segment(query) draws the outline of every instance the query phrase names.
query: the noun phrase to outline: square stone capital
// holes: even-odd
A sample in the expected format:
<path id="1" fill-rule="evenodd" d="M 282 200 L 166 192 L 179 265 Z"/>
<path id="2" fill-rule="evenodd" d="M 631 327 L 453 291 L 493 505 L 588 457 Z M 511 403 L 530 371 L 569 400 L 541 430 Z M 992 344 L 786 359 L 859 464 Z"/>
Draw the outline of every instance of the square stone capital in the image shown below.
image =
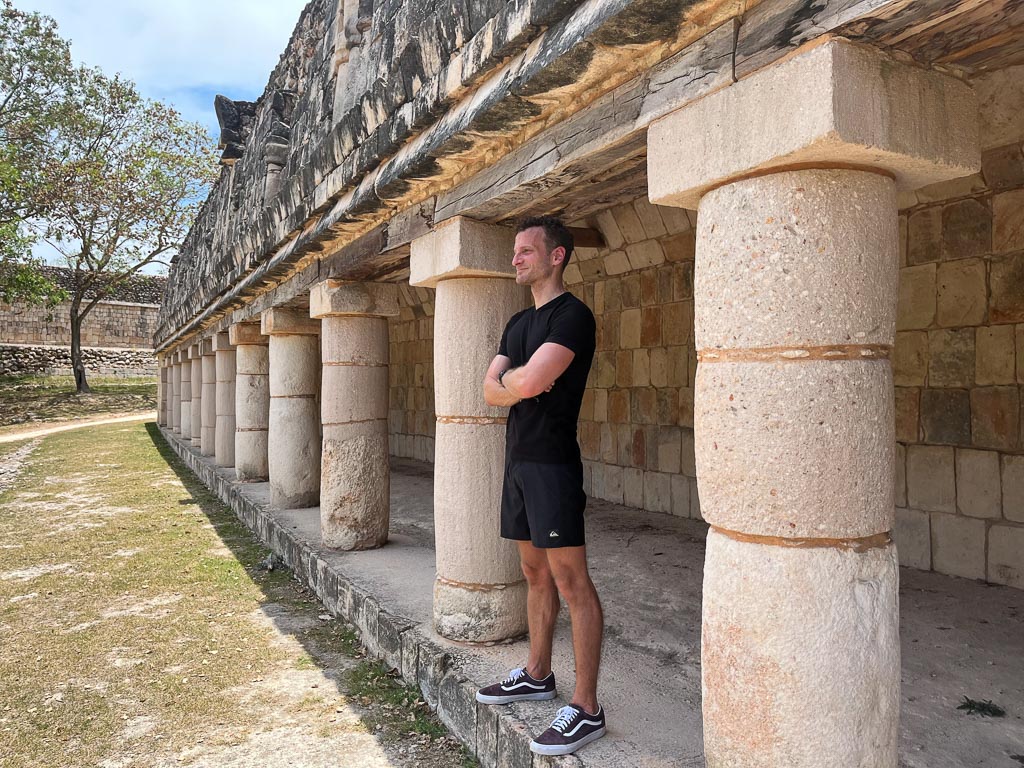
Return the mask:
<path id="1" fill-rule="evenodd" d="M 695 209 L 702 195 L 713 188 L 749 175 L 801 167 L 858 167 L 876 169 L 892 174 L 900 191 L 977 173 L 980 166 L 977 98 L 969 85 L 951 76 L 895 61 L 878 50 L 835 39 L 771 67 L 670 114 L 652 124 L 648 133 L 649 196 L 652 203 Z"/>
<path id="2" fill-rule="evenodd" d="M 188 358 L 191 360 L 195 360 L 201 358 L 203 354 L 202 342 L 201 340 L 188 347 Z"/>
<path id="3" fill-rule="evenodd" d="M 213 351 L 215 352 L 220 351 L 233 350 L 235 346 L 230 342 L 229 331 L 222 331 L 215 334 L 212 338 Z"/>
<path id="4" fill-rule="evenodd" d="M 310 318 L 306 312 L 287 307 L 275 307 L 261 312 L 261 332 L 266 335 L 318 335 L 320 331 L 320 321 Z"/>
<path id="5" fill-rule="evenodd" d="M 393 283 L 371 282 L 352 282 L 330 279 L 314 285 L 310 292 L 310 317 L 321 318 L 331 316 L 370 316 L 389 317 L 398 315 L 398 285 Z"/>
<path id="6" fill-rule="evenodd" d="M 426 287 L 434 287 L 444 279 L 469 277 L 515 278 L 515 271 L 511 263 L 514 249 L 515 233 L 511 228 L 483 223 L 463 217 L 455 217 L 439 224 L 430 233 L 412 241 L 410 261 L 410 285 Z"/>
<path id="7" fill-rule="evenodd" d="M 258 321 L 235 323 L 229 327 L 228 334 L 229 343 L 233 345 L 268 345 L 269 339 L 261 332 L 261 323 Z"/>
<path id="8" fill-rule="evenodd" d="M 173 352 L 171 356 L 172 364 L 176 365 L 180 365 L 183 361 L 188 359 L 187 349 L 181 348 Z"/>
<path id="9" fill-rule="evenodd" d="M 215 350 L 213 337 L 212 336 L 203 339 L 199 344 L 200 350 L 202 356 L 209 356 L 214 354 Z"/>

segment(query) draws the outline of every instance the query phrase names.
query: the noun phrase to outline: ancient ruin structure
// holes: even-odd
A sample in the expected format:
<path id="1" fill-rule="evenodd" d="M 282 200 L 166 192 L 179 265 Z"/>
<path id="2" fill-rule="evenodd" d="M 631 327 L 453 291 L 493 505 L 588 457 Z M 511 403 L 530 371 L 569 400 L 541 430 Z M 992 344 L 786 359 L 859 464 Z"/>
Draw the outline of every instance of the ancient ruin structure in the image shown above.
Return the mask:
<path id="1" fill-rule="evenodd" d="M 86 317 L 82 330 L 83 358 L 90 373 L 121 375 L 152 375 L 157 372 L 153 354 L 153 335 L 157 325 L 165 278 L 147 275 L 139 275 L 123 283 L 107 298 L 99 302 Z M 0 304 L 0 375 L 45 373 L 71 374 L 69 302 L 63 302 L 54 307 Z M 66 268 L 44 267 L 44 271 L 59 286 L 70 291 L 73 285 L 74 272 Z M 91 299 L 96 295 L 88 292 L 85 299 Z"/>
<path id="2" fill-rule="evenodd" d="M 240 499 L 243 481 L 270 481 L 265 500 L 273 509 L 308 508 L 325 552 L 373 549 L 388 540 L 390 455 L 433 461 L 436 556 L 432 625 L 443 638 L 482 644 L 523 633 L 525 588 L 513 548 L 496 535 L 505 414 L 483 403 L 480 382 L 506 319 L 528 300 L 510 266 L 513 221 L 524 215 L 558 213 L 577 229 L 579 246 L 565 280 L 598 317 L 598 351 L 579 425 L 588 494 L 620 504 L 707 521 L 701 660 L 705 757 L 709 766 L 818 766 L 896 766 L 900 677 L 898 564 L 1024 589 L 1024 12 L 1018 3 L 885 0 L 493 0 L 456 4 L 411 0 L 312 0 L 260 101 L 219 100 L 223 172 L 171 272 L 155 342 L 161 375 L 161 425 L 194 467 L 208 454 L 224 470 L 202 470 L 226 498 Z M 413 656 L 377 611 L 355 607 L 353 592 L 329 586 L 328 560 L 304 554 L 291 564 L 368 627 L 385 655 L 442 702 L 463 684 Z M 502 748 L 469 734 L 486 765 Z"/>

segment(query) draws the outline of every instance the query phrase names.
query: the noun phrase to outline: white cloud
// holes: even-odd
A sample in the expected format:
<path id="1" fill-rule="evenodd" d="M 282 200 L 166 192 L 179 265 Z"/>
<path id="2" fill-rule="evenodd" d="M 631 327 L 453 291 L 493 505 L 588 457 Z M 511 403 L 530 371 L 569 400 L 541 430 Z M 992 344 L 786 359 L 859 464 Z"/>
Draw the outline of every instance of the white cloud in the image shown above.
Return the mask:
<path id="1" fill-rule="evenodd" d="M 260 95 L 287 42 L 305 4 L 304 0 L 165 0 L 153 3 L 142 0 L 14 0 L 18 9 L 39 11 L 56 19 L 61 35 L 72 42 L 72 56 L 79 62 L 99 67 L 108 74 L 119 73 L 135 81 L 144 96 L 172 103 L 189 119 L 198 120 L 212 128 L 216 125 L 212 105 L 215 92 L 237 99 L 253 99 Z"/>

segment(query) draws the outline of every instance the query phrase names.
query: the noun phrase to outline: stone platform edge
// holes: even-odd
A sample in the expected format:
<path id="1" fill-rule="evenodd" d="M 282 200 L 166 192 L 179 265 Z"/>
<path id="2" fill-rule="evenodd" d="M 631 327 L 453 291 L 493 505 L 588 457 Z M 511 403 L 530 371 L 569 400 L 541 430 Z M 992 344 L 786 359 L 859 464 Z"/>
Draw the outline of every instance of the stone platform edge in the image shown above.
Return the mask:
<path id="1" fill-rule="evenodd" d="M 585 764 L 578 756 L 548 757 L 533 754 L 528 747 L 532 736 L 526 722 L 500 708 L 475 702 L 475 693 L 482 683 L 468 679 L 452 653 L 427 635 L 413 620 L 390 614 L 383 610 L 376 598 L 357 587 L 335 566 L 328 564 L 315 549 L 280 524 L 266 508 L 243 495 L 241 488 L 246 484 L 231 481 L 219 474 L 213 462 L 186 446 L 165 427 L 159 427 L 162 437 L 197 478 L 231 508 L 240 521 L 280 558 L 298 580 L 308 586 L 322 602 L 330 614 L 354 625 L 367 652 L 400 672 L 403 681 L 418 686 L 424 699 L 448 729 L 485 768 L 584 768 Z"/>

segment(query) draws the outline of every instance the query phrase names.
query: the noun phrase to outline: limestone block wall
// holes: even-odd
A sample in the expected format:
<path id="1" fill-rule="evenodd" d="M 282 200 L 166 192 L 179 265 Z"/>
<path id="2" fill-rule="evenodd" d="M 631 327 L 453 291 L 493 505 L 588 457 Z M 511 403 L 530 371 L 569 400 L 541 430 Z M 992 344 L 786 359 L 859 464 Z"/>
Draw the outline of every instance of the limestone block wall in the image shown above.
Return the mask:
<path id="1" fill-rule="evenodd" d="M 897 460 L 897 529 L 901 558 L 905 563 L 950 574 L 1024 587 L 1024 272 L 1024 156 L 1020 141 L 986 150 L 981 174 L 917 193 L 902 213 L 901 284 L 895 361 Z"/>
<path id="2" fill-rule="evenodd" d="M 87 316 L 82 329 L 82 346 L 151 349 L 160 309 L 158 304 L 147 304 L 109 301 L 99 303 Z M 70 345 L 69 303 L 63 303 L 52 309 L 0 303 L 0 341 L 11 344 Z"/>
<path id="3" fill-rule="evenodd" d="M 565 273 L 568 287 L 593 310 L 597 321 L 597 352 L 580 414 L 579 433 L 587 491 L 592 496 L 627 505 L 687 517 L 700 517 L 695 468 L 693 421 L 693 392 L 696 358 L 693 343 L 693 261 L 695 236 L 691 211 L 652 206 L 644 197 L 601 213 L 591 224 L 600 229 L 608 245 L 606 249 L 580 249 Z"/>
<path id="4" fill-rule="evenodd" d="M 389 413 L 389 429 L 390 451 L 392 455 L 433 462 L 434 456 L 435 413 L 434 409 L 433 330 L 434 290 L 427 288 L 416 288 L 404 283 L 400 286 L 399 315 L 389 319 L 390 358 L 389 379 L 390 400 Z"/>

